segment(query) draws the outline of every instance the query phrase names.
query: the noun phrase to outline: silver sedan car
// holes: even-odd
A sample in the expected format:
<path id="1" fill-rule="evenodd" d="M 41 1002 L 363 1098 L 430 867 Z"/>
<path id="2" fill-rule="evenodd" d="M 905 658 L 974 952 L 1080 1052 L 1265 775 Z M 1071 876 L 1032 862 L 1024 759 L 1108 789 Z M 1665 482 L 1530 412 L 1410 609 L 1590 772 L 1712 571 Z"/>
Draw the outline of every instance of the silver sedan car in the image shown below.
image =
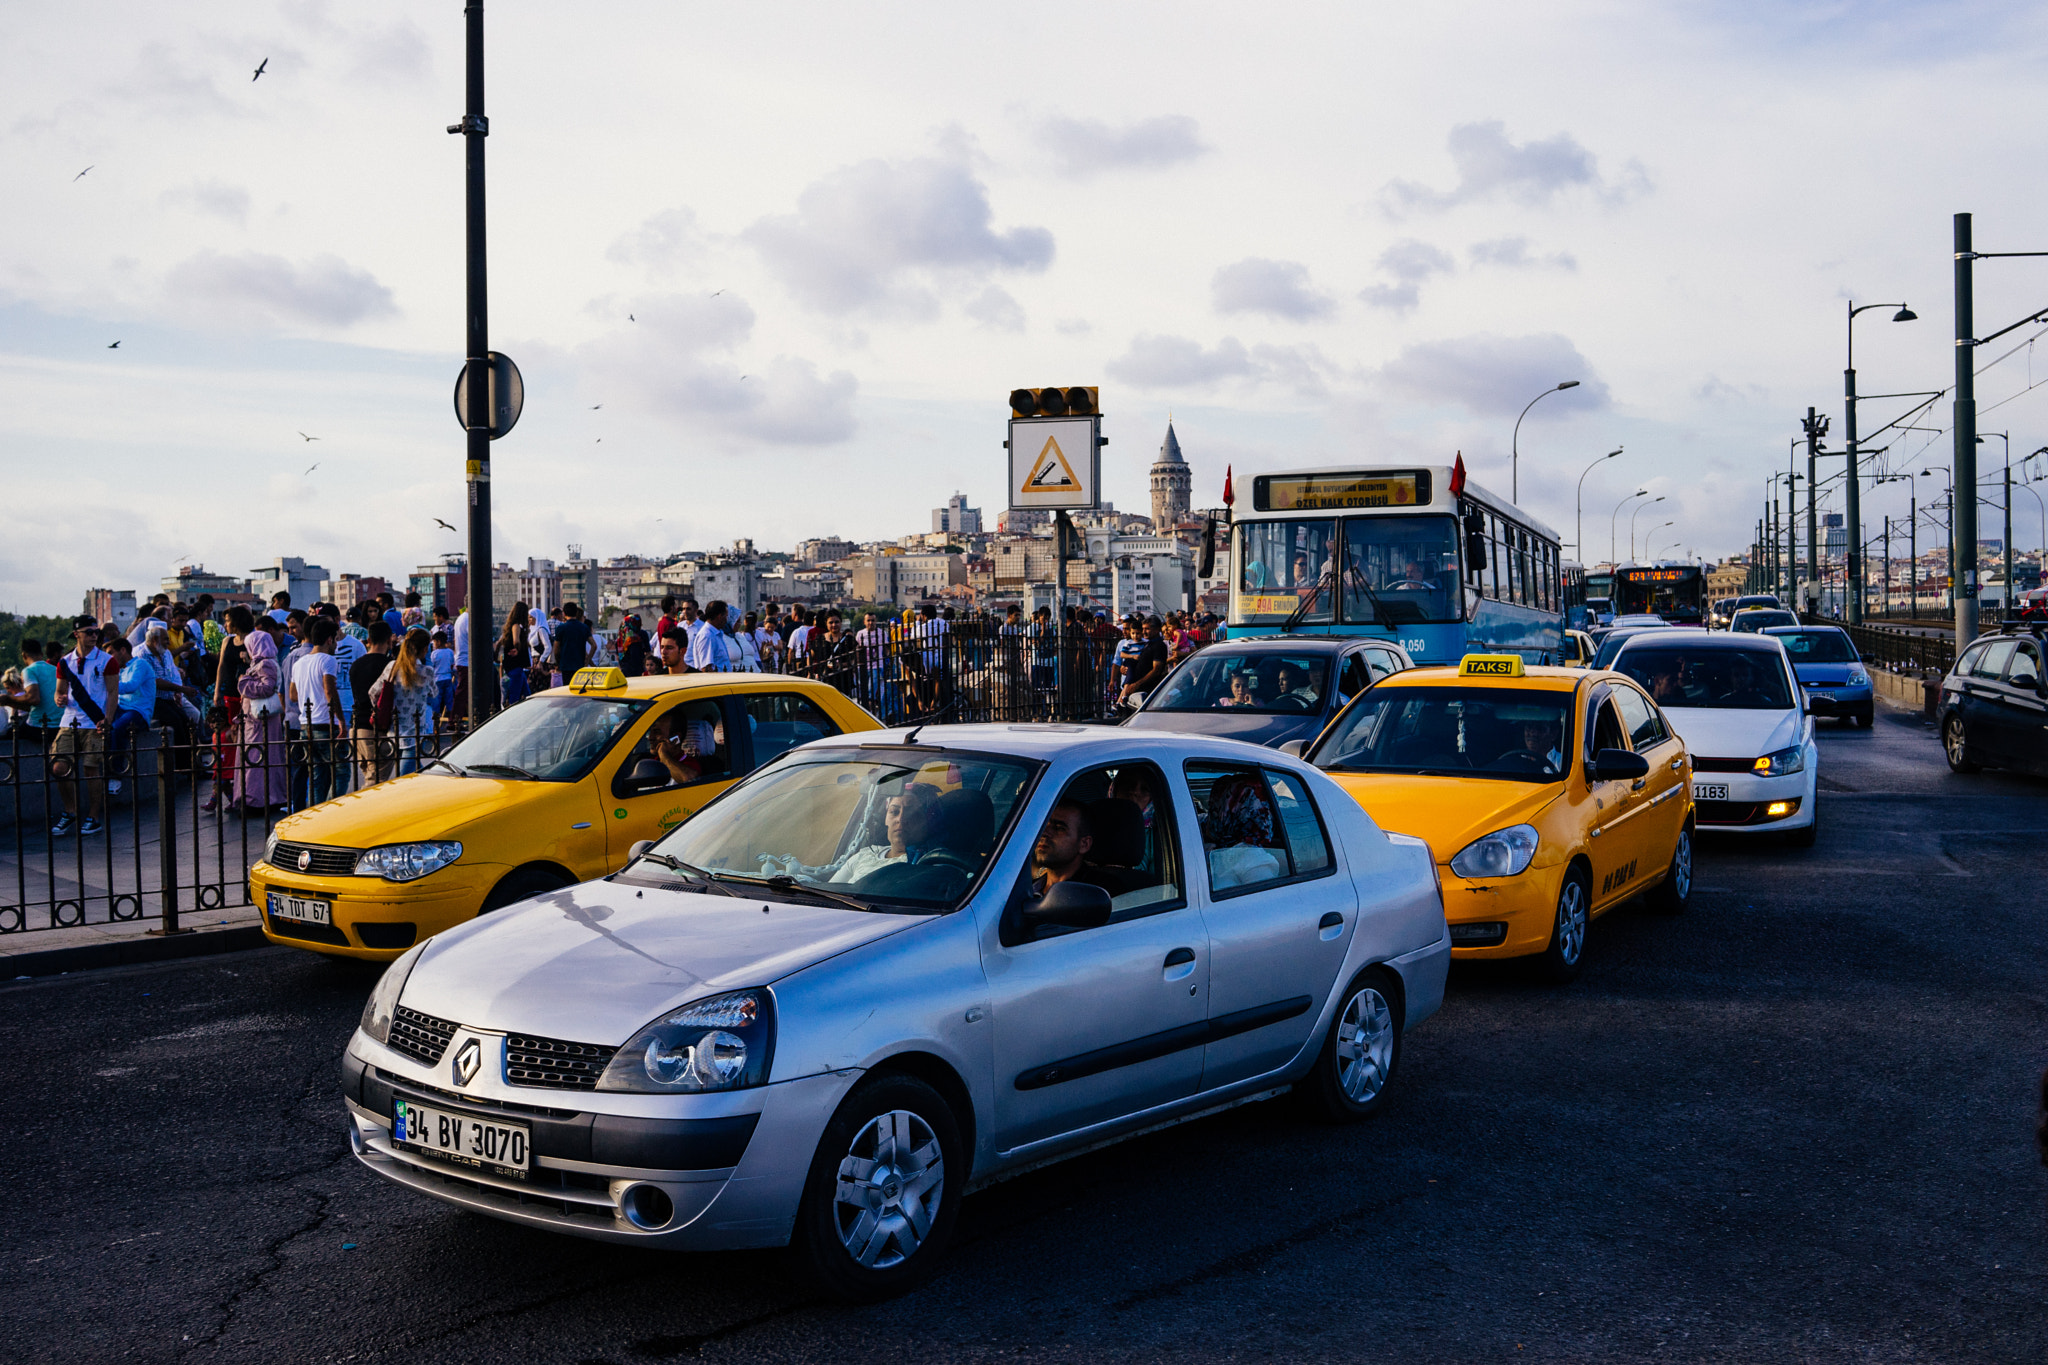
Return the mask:
<path id="1" fill-rule="evenodd" d="M 756 772 L 606 878 L 527 900 L 425 941 L 392 964 L 376 987 L 343 1061 L 348 1139 L 364 1165 L 427 1196 L 513 1222 L 609 1241 L 684 1249 L 790 1246 L 801 1271 L 839 1297 L 868 1300 L 904 1291 L 933 1272 L 967 1191 L 1117 1138 L 1292 1089 L 1320 1117 L 1352 1122 L 1377 1111 L 1397 1070 L 1403 1035 L 1439 1008 L 1451 949 L 1429 848 L 1383 831 L 1325 775 L 1288 755 L 1200 736 L 1063 725 L 979 725 L 872 732 L 812 742 Z"/>

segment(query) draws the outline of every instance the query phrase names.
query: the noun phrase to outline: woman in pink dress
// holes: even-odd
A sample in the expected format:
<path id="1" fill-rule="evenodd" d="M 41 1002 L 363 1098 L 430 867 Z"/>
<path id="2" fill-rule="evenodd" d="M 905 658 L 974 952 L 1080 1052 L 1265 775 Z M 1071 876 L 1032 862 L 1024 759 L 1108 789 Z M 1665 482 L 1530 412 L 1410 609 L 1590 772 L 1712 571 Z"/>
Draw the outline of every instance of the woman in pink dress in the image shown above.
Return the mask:
<path id="1" fill-rule="evenodd" d="M 234 800 L 245 815 L 259 815 L 286 802 L 288 793 L 285 733 L 280 696 L 282 680 L 275 641 L 267 630 L 253 629 L 245 636 L 250 661 L 236 686 L 242 698 Z"/>

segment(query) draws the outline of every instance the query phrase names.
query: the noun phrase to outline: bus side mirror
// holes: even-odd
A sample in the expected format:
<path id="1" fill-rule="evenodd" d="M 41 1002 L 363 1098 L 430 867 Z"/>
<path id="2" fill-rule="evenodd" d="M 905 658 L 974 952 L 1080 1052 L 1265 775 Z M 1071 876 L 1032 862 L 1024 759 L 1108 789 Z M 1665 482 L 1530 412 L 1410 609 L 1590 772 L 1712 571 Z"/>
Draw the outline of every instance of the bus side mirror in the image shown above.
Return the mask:
<path id="1" fill-rule="evenodd" d="M 1217 527 L 1215 517 L 1205 519 L 1202 544 L 1197 567 L 1197 576 L 1201 578 L 1213 578 L 1215 559 L 1215 538 Z"/>
<path id="2" fill-rule="evenodd" d="M 1466 542 L 1466 558 L 1468 572 L 1476 574 L 1484 571 L 1488 568 L 1487 555 L 1487 542 L 1483 534 L 1468 532 Z"/>

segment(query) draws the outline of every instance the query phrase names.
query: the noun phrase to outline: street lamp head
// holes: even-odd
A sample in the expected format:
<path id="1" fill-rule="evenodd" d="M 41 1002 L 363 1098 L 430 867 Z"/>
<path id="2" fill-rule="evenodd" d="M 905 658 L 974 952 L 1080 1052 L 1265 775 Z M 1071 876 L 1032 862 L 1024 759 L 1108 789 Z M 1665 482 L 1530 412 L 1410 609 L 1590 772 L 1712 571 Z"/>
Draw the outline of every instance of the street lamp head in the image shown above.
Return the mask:
<path id="1" fill-rule="evenodd" d="M 1555 386 L 1559 390 L 1564 390 L 1579 386 L 1581 381 L 1573 380 L 1571 381 L 1564 381 Z"/>
<path id="2" fill-rule="evenodd" d="M 1907 322 L 1917 320 L 1918 316 L 1908 306 L 1902 306 L 1891 320 L 1895 322 Z"/>
<path id="3" fill-rule="evenodd" d="M 1624 452 L 1620 446 L 1615 449 L 1602 458 L 1613 458 Z M 2044 447 L 2043 450 L 2048 450 L 2048 447 Z"/>

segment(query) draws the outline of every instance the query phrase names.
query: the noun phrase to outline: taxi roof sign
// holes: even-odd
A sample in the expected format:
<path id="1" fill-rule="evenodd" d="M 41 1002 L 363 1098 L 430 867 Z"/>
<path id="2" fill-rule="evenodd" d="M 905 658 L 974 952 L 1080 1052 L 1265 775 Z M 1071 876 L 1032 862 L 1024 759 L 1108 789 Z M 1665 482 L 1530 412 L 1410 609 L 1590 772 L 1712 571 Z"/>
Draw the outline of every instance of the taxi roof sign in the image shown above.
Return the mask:
<path id="1" fill-rule="evenodd" d="M 598 691 L 622 690 L 627 684 L 626 676 L 618 667 L 590 667 L 576 671 L 569 685 L 569 690 L 578 694 Z"/>
<path id="2" fill-rule="evenodd" d="M 1518 654 L 1468 654 L 1462 658 L 1458 671 L 1459 676 L 1466 677 L 1494 676 L 1501 677 L 1521 677 L 1525 675 L 1524 659 Z"/>

